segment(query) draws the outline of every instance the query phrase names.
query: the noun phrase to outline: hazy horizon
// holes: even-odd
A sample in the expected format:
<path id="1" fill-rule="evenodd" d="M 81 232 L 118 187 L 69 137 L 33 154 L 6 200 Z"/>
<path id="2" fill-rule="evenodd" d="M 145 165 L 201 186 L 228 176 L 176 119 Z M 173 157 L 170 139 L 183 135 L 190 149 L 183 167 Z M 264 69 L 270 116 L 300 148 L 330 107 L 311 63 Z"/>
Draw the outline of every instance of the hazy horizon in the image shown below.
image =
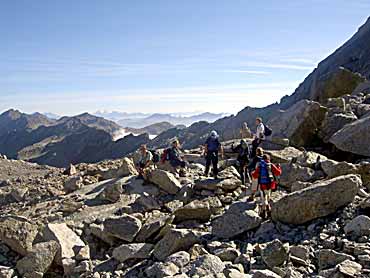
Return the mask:
<path id="1" fill-rule="evenodd" d="M 353 3 L 345 0 L 265 1 L 198 1 L 177 2 L 168 0 L 150 1 L 118 1 L 106 3 L 98 0 L 86 0 L 53 2 L 45 0 L 36 1 L 14 0 L 1 3 L 0 16 L 2 43 L 0 47 L 0 112 L 13 108 L 26 113 L 41 112 L 62 115 L 74 115 L 86 112 L 93 113 L 99 110 L 152 113 L 187 113 L 192 111 L 235 114 L 246 106 L 262 107 L 277 101 L 283 96 L 292 93 L 317 64 L 351 37 L 369 16 L 370 2 L 362 0 Z"/>

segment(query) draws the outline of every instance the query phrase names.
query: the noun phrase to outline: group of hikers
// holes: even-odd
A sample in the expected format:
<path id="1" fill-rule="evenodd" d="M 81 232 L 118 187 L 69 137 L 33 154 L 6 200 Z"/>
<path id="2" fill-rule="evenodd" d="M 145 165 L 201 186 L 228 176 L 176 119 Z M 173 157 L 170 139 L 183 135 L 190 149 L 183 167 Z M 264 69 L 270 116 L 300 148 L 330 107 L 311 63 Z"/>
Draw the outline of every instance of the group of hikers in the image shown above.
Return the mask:
<path id="1" fill-rule="evenodd" d="M 271 214 L 271 208 L 270 204 L 272 191 L 276 189 L 277 185 L 277 179 L 282 173 L 281 167 L 272 163 L 268 154 L 265 154 L 263 149 L 259 146 L 265 140 L 266 136 L 270 136 L 272 132 L 270 128 L 264 124 L 261 118 L 256 118 L 256 132 L 250 147 L 246 139 L 242 137 L 240 142 L 237 146 L 231 145 L 232 152 L 237 154 L 237 167 L 243 185 L 251 184 L 251 194 L 248 199 L 250 202 L 254 200 L 258 192 L 260 193 L 261 205 L 261 215 L 266 218 Z M 149 173 L 155 163 L 163 163 L 168 162 L 171 167 L 181 176 L 186 176 L 186 172 L 187 162 L 181 157 L 180 142 L 176 139 L 172 143 L 170 148 L 165 150 L 161 156 L 156 153 L 149 150 L 146 145 L 142 145 L 139 152 L 140 156 L 136 165 L 139 173 L 139 178 L 147 181 Z M 218 168 L 219 156 L 224 159 L 224 148 L 220 142 L 218 132 L 212 131 L 203 146 L 203 154 L 205 158 L 206 164 L 204 176 L 208 177 L 212 165 L 212 173 L 214 178 L 218 179 L 219 166 Z M 246 122 L 244 127 L 247 128 Z"/>

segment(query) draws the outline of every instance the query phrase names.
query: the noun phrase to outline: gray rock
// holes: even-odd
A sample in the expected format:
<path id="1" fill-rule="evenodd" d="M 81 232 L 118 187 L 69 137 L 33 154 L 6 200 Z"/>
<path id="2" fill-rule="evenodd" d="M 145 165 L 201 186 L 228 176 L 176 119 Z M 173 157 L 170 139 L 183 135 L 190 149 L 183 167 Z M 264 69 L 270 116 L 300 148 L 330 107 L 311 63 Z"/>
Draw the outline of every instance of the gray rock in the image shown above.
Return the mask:
<path id="1" fill-rule="evenodd" d="M 339 264 L 346 260 L 354 260 L 354 257 L 351 256 L 344 253 L 340 253 L 333 250 L 327 249 L 323 249 L 318 252 L 319 268 L 321 270 L 330 268 L 334 267 Z"/>
<path id="2" fill-rule="evenodd" d="M 253 278 L 282 278 L 281 276 L 269 270 L 253 270 L 249 273 L 251 274 Z"/>
<path id="3" fill-rule="evenodd" d="M 173 263 L 181 269 L 182 268 L 189 264 L 190 260 L 190 254 L 184 251 L 180 251 L 178 252 L 173 254 L 167 258 L 165 262 L 169 262 Z"/>
<path id="4" fill-rule="evenodd" d="M 149 277 L 157 278 L 172 277 L 179 272 L 179 268 L 174 264 L 170 262 L 162 263 L 158 262 L 156 263 L 155 263 L 150 267 L 145 270 L 146 275 Z"/>
<path id="5" fill-rule="evenodd" d="M 287 189 L 291 190 L 292 185 L 296 183 L 297 181 L 302 182 L 308 182 L 313 180 L 315 173 L 313 169 L 306 167 L 301 166 L 297 164 L 287 163 L 281 165 L 282 169 L 282 174 L 280 178 L 280 182 L 282 186 L 286 187 Z"/>
<path id="6" fill-rule="evenodd" d="M 124 190 L 123 191 L 123 186 L 127 183 L 127 179 L 123 178 L 119 179 L 114 179 L 104 185 L 104 189 L 100 195 L 99 194 L 99 199 L 105 200 L 115 203 L 113 202 L 118 202 L 120 199 L 120 197 Z"/>
<path id="7" fill-rule="evenodd" d="M 58 264 L 62 265 L 62 259 L 73 259 L 80 249 L 85 247 L 85 244 L 77 234 L 72 230 L 64 223 L 58 224 L 49 224 L 45 227 L 43 232 L 43 236 L 46 241 L 55 241 L 59 244 L 60 248 L 56 255 L 55 259 Z"/>
<path id="8" fill-rule="evenodd" d="M 181 184 L 176 178 L 173 174 L 163 170 L 157 169 L 150 173 L 149 180 L 153 183 L 160 187 L 163 190 L 171 194 L 175 194 L 182 188 Z"/>
<path id="9" fill-rule="evenodd" d="M 268 123 L 274 132 L 274 136 L 288 138 L 292 146 L 302 146 L 309 145 L 316 136 L 316 130 L 318 130 L 322 123 L 326 115 L 327 109 L 319 104 L 321 103 L 306 100 L 301 100 L 293 105 L 285 111 L 281 111 L 274 117 Z"/>
<path id="10" fill-rule="evenodd" d="M 174 212 L 175 218 L 175 220 L 179 222 L 187 220 L 191 220 L 194 219 L 202 221 L 208 221 L 210 218 L 212 214 L 210 206 L 210 204 L 206 201 L 195 200 L 184 206 L 178 209 Z"/>
<path id="11" fill-rule="evenodd" d="M 14 251 L 24 256 L 28 254 L 28 252 L 32 251 L 32 245 L 35 238 L 38 232 L 38 227 L 32 224 L 26 220 L 20 217 L 12 216 L 5 216 L 0 218 L 0 240 L 10 247 Z"/>
<path id="12" fill-rule="evenodd" d="M 268 243 L 263 247 L 262 246 L 261 253 L 262 259 L 267 266 L 271 269 L 275 267 L 283 265 L 288 259 L 289 253 L 289 247 L 283 244 L 280 240 L 277 239 Z"/>
<path id="13" fill-rule="evenodd" d="M 223 238 L 231 238 L 240 234 L 256 228 L 260 225 L 262 220 L 256 212 L 252 209 L 251 205 L 245 202 L 237 202 L 232 204 L 228 210 L 224 214 L 217 218 L 212 221 L 212 234 L 218 237 Z"/>
<path id="14" fill-rule="evenodd" d="M 23 277 L 27 276 L 28 277 L 33 275 L 37 273 L 45 274 L 51 265 L 59 249 L 59 244 L 55 241 L 51 241 L 47 242 L 39 243 L 33 246 L 33 250 L 20 260 L 18 261 L 16 266 L 18 271 Z"/>
<path id="15" fill-rule="evenodd" d="M 112 236 L 123 240 L 129 242 L 133 242 L 133 241 L 135 237 L 141 229 L 142 225 L 140 220 L 132 216 L 125 214 L 125 215 L 118 217 L 114 217 L 106 219 L 103 223 L 105 232 Z"/>
<path id="16" fill-rule="evenodd" d="M 64 184 L 64 190 L 66 193 L 70 193 L 75 191 L 79 189 L 83 186 L 83 180 L 81 176 L 71 176 Z"/>
<path id="17" fill-rule="evenodd" d="M 273 220 L 289 224 L 302 224 L 310 221 L 314 219 L 332 214 L 339 208 L 353 201 L 353 200 L 362 184 L 360 177 L 355 175 L 346 175 L 318 183 L 308 188 L 294 192 L 283 197 L 273 204 L 272 209 L 272 216 Z"/>
<path id="18" fill-rule="evenodd" d="M 154 247 L 154 245 L 146 243 L 135 243 L 131 244 L 124 244 L 118 247 L 113 250 L 113 256 L 117 261 L 121 262 L 121 263 L 131 259 L 146 259 L 150 257 Z"/>
<path id="19" fill-rule="evenodd" d="M 189 269 L 186 273 L 191 277 L 203 277 L 208 275 L 213 276 L 211 275 L 216 275 L 220 273 L 222 273 L 225 268 L 225 265 L 219 257 L 209 254 L 197 258 L 194 262 L 192 262 L 190 266 L 189 264 Z"/>
<path id="20" fill-rule="evenodd" d="M 347 235 L 354 235 L 358 237 L 363 236 L 369 236 L 370 234 L 370 219 L 369 217 L 364 215 L 360 215 L 355 218 L 345 225 L 344 230 L 346 234 Z"/>
<path id="21" fill-rule="evenodd" d="M 370 115 L 369 115 L 343 127 L 340 131 L 336 132 L 330 139 L 330 143 L 334 144 L 337 148 L 343 151 L 352 153 L 364 156 L 370 157 L 370 144 L 367 143 L 370 142 Z"/>
<path id="22" fill-rule="evenodd" d="M 166 234 L 155 246 L 153 254 L 154 254 L 155 258 L 161 261 L 165 260 L 169 256 L 179 251 L 186 251 L 195 244 L 200 242 L 201 233 L 196 232 L 191 230 L 183 229 L 170 229 Z"/>
<path id="23" fill-rule="evenodd" d="M 325 119 L 321 128 L 319 135 L 323 140 L 323 141 L 327 143 L 330 139 L 337 131 L 341 130 L 344 126 L 353 122 L 357 120 L 357 118 L 354 114 L 350 113 L 345 114 L 343 113 L 339 113 L 341 114 L 328 115 Z"/>
<path id="24" fill-rule="evenodd" d="M 144 242 L 155 235 L 163 228 L 169 225 L 173 222 L 174 218 L 174 216 L 164 214 L 160 214 L 158 215 L 154 215 L 147 219 L 146 221 L 139 232 L 136 237 L 136 240 L 140 242 Z"/>

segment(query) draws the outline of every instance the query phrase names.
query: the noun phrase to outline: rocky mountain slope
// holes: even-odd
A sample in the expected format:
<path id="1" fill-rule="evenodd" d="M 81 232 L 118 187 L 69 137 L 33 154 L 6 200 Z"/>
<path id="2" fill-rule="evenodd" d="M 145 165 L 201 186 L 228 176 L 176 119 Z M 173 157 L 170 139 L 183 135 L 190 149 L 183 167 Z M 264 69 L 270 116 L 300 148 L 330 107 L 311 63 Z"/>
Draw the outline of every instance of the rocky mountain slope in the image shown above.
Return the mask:
<path id="1" fill-rule="evenodd" d="M 149 184 L 136 179 L 137 172 L 134 167 L 136 156 L 94 164 L 81 164 L 67 170 L 31 164 L 25 162 L 0 159 L 1 178 L 0 197 L 0 277 L 12 277 L 17 274 L 26 277 L 124 277 L 146 278 L 151 277 L 217 277 L 221 278 L 248 277 L 276 278 L 283 277 L 353 277 L 364 278 L 370 276 L 370 163 L 365 161 L 355 164 L 333 161 L 321 155 L 321 164 L 319 168 L 315 163 L 319 154 L 288 147 L 281 150 L 268 150 L 274 162 L 282 164 L 283 170 L 279 190 L 273 193 L 272 219 L 262 219 L 259 215 L 259 201 L 248 202 L 249 186 L 242 186 L 235 165 L 234 156 L 228 152 L 231 142 L 225 142 L 227 159 L 220 162 L 222 171 L 218 180 L 203 177 L 204 163 L 199 149 L 189 150 L 185 155 L 190 162 L 187 176 L 181 178 L 165 170 L 162 164 L 150 173 Z"/>

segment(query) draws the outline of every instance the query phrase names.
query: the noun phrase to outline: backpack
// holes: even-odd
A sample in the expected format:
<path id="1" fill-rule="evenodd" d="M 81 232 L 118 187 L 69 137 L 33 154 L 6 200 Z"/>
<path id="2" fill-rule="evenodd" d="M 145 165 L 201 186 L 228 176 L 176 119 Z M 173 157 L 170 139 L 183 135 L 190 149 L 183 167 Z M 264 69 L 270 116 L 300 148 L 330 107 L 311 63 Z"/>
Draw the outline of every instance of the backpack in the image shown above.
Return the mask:
<path id="1" fill-rule="evenodd" d="M 266 161 L 262 160 L 259 163 L 259 183 L 262 184 L 271 184 L 272 181 L 274 181 L 274 176 L 271 169 L 271 163 L 267 163 Z"/>
<path id="2" fill-rule="evenodd" d="M 169 160 L 169 155 L 170 149 L 165 149 L 162 154 L 160 158 L 160 161 L 162 164 Z"/>
<path id="3" fill-rule="evenodd" d="M 161 160 L 161 155 L 155 150 L 148 150 L 151 152 L 152 156 L 153 156 L 152 161 L 154 164 L 159 163 Z"/>
<path id="4" fill-rule="evenodd" d="M 264 126 L 264 135 L 267 136 L 271 136 L 272 134 L 272 130 L 269 126 L 265 125 Z"/>
<path id="5" fill-rule="evenodd" d="M 220 144 L 218 139 L 214 139 L 210 137 L 209 137 L 206 142 L 208 151 L 213 152 L 215 152 L 219 150 Z"/>

